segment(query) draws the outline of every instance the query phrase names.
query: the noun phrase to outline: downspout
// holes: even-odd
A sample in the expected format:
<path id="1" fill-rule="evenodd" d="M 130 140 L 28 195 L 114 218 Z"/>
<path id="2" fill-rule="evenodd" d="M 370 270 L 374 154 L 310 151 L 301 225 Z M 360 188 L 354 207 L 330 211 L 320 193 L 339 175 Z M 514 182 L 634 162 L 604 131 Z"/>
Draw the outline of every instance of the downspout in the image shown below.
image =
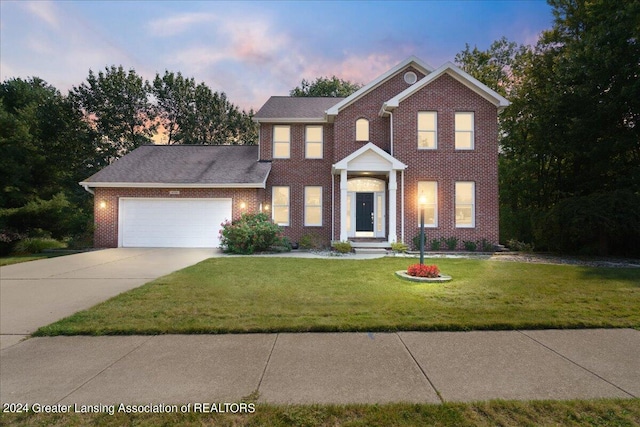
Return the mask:
<path id="1" fill-rule="evenodd" d="M 394 129 L 393 114 L 390 110 L 388 113 L 390 116 L 390 155 L 393 156 L 394 154 L 394 143 L 393 145 L 394 139 L 394 133 L 393 131 Z"/>
<path id="2" fill-rule="evenodd" d="M 88 184 L 81 184 L 85 190 L 86 191 L 93 195 L 95 195 L 95 192 L 94 191 L 90 189 Z"/>

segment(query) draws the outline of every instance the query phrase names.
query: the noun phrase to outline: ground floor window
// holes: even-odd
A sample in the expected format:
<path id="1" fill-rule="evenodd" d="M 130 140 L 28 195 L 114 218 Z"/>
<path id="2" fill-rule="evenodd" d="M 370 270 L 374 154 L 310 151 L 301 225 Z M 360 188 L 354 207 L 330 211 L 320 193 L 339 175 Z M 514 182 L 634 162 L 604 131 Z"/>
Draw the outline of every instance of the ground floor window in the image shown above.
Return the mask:
<path id="1" fill-rule="evenodd" d="M 471 228 L 475 227 L 475 182 L 455 182 L 455 213 L 456 227 L 461 228 Z"/>
<path id="2" fill-rule="evenodd" d="M 305 217 L 304 222 L 305 226 L 322 226 L 322 186 L 306 186 L 305 189 L 304 200 L 305 206 L 304 213 Z"/>
<path id="3" fill-rule="evenodd" d="M 288 226 L 289 224 L 290 211 L 289 207 L 290 203 L 290 188 L 287 186 L 275 186 L 272 188 L 272 192 L 273 210 L 272 208 L 273 221 L 279 225 L 284 226 Z"/>
<path id="4" fill-rule="evenodd" d="M 420 181 L 418 184 L 418 202 L 419 204 L 418 209 L 423 208 L 420 205 L 422 199 L 424 211 L 424 223 L 426 227 L 437 227 L 438 222 L 437 215 L 438 208 L 437 203 L 437 182 L 433 181 Z"/>

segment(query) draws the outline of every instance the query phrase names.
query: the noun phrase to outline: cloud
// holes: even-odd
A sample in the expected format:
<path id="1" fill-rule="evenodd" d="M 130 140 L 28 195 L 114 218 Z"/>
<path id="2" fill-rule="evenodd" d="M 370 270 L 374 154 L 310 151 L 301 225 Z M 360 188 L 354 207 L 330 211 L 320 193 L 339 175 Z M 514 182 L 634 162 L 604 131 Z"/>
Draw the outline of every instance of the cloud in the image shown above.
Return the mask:
<path id="1" fill-rule="evenodd" d="M 147 24 L 148 29 L 152 35 L 165 37 L 177 35 L 186 31 L 199 24 L 210 23 L 216 22 L 218 18 L 214 14 L 208 13 L 185 13 L 167 18 L 156 19 Z"/>
<path id="2" fill-rule="evenodd" d="M 49 1 L 30 1 L 28 2 L 24 2 L 23 4 L 30 13 L 53 28 L 58 30 L 60 27 L 60 22 L 56 8 L 53 2 Z"/>

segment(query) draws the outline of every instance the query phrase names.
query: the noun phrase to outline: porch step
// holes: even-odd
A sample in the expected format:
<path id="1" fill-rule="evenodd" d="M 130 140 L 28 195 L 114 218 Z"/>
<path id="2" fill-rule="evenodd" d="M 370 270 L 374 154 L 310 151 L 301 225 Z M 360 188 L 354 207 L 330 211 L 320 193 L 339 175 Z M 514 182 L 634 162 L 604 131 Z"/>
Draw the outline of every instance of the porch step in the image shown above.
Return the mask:
<path id="1" fill-rule="evenodd" d="M 350 240 L 352 248 L 369 248 L 386 249 L 390 249 L 390 245 L 387 241 L 379 240 L 373 240 L 373 239 L 365 241 L 358 239 Z"/>
<path id="2" fill-rule="evenodd" d="M 372 247 L 366 248 L 368 247 L 355 247 L 353 251 L 357 254 L 386 254 L 387 250 L 384 248 L 376 248 Z"/>

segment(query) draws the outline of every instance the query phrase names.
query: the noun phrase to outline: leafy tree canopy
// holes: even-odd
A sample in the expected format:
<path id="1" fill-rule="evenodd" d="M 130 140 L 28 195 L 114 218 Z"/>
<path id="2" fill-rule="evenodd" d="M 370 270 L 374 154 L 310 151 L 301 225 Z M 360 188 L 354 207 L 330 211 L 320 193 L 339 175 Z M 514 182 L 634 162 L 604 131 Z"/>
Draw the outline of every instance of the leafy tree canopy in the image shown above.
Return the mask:
<path id="1" fill-rule="evenodd" d="M 318 77 L 315 81 L 311 82 L 305 79 L 302 80 L 301 85 L 295 88 L 290 91 L 290 96 L 297 97 L 347 97 L 362 87 L 362 85 L 358 83 L 354 83 L 350 81 L 339 79 L 335 75 L 330 78 L 326 77 Z"/>

